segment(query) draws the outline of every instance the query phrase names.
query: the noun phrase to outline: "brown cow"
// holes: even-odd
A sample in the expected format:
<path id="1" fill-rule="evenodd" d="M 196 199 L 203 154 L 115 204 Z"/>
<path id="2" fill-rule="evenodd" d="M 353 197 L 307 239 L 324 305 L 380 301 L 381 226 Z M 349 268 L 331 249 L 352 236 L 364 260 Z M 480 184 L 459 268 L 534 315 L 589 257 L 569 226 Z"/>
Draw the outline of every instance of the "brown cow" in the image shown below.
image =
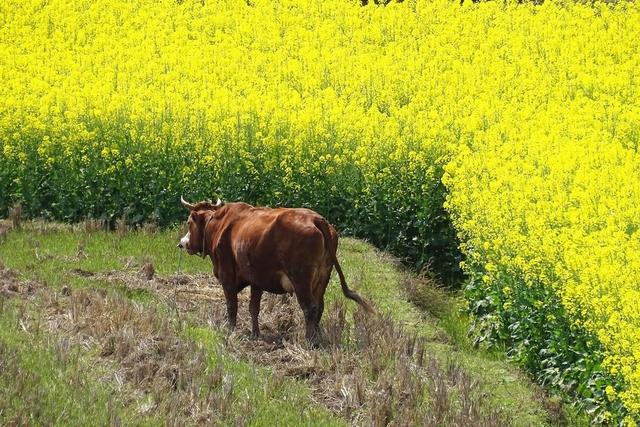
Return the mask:
<path id="1" fill-rule="evenodd" d="M 182 198 L 182 204 L 191 211 L 188 220 L 189 230 L 177 246 L 192 254 L 200 254 L 203 258 L 210 255 L 215 276 L 221 284 L 226 298 L 229 326 L 234 329 L 236 323 L 238 299 L 236 294 L 249 285 L 251 289 L 249 310 L 251 315 L 253 336 L 259 336 L 258 318 L 261 298 L 263 291 L 279 294 L 294 293 L 303 311 L 306 325 L 306 338 L 316 346 L 319 339 L 319 324 L 324 308 L 324 294 L 334 265 L 339 277 L 344 295 L 357 302 L 368 312 L 374 311 L 368 302 L 348 288 L 342 271 L 336 257 L 338 238 L 335 229 L 320 215 L 312 210 L 300 208 L 278 208 L 254 207 L 245 203 L 222 203 L 219 199 L 216 205 L 209 202 L 189 203 Z"/>

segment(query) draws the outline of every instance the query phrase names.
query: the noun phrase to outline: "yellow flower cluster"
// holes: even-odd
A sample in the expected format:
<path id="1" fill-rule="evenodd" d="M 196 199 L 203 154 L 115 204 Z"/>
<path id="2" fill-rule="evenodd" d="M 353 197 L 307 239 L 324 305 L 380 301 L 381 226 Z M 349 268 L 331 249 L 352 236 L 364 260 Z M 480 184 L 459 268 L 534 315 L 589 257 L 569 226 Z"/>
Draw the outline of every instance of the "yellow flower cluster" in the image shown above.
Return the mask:
<path id="1" fill-rule="evenodd" d="M 604 353 L 588 356 L 607 370 L 606 382 L 595 386 L 606 399 L 622 402 L 630 420 L 640 416 L 640 318 L 638 307 L 640 268 L 639 232 L 640 60 L 640 6 L 634 3 L 584 5 L 571 2 L 546 2 L 542 5 L 411 0 L 382 7 L 359 7 L 360 1 L 262 0 L 181 1 L 79 0 L 12 0 L 0 3 L 0 213 L 18 198 L 24 202 L 28 213 L 73 220 L 88 216 L 150 218 L 170 223 L 183 216 L 176 201 L 182 191 L 198 198 L 217 192 L 226 197 L 273 204 L 306 204 L 332 217 L 346 228 L 419 261 L 451 259 L 452 235 L 443 205 L 442 174 L 450 195 L 446 203 L 467 255 L 466 272 L 478 275 L 481 290 L 503 302 L 492 316 L 506 322 L 523 315 L 518 297 L 541 284 L 552 293 L 530 304 L 542 311 L 550 298 L 557 297 L 564 311 L 545 313 L 546 324 L 558 324 L 566 317 L 572 329 L 596 338 Z"/>
<path id="2" fill-rule="evenodd" d="M 640 412 L 640 311 L 637 305 L 640 295 L 640 204 L 640 157 L 636 152 L 597 137 L 569 138 L 558 133 L 553 135 L 553 121 L 548 121 L 549 128 L 524 125 L 513 131 L 502 141 L 489 137 L 457 157 L 447 167 L 446 180 L 452 193 L 447 202 L 469 258 L 466 266 L 483 266 L 483 295 L 492 295 L 503 302 L 501 307 L 507 323 L 514 307 L 532 303 L 525 296 L 537 295 L 531 288 L 540 285 L 553 289 L 574 329 L 582 330 L 598 339 L 604 352 L 603 367 L 614 377 L 624 378 L 619 395 L 628 410 L 637 416 Z M 531 304 L 532 310 L 541 310 L 549 302 L 546 296 Z M 548 314 L 541 321 L 553 326 L 557 313 L 547 307 Z M 518 287 L 500 289 L 501 283 L 512 283 L 514 279 Z M 541 339 L 553 339 L 552 331 L 548 331 Z M 521 309 L 518 322 L 523 321 Z"/>
<path id="3" fill-rule="evenodd" d="M 509 342 L 523 341 L 522 360 L 535 353 L 551 355 L 560 350 L 581 365 L 578 370 L 606 376 L 613 386 L 593 380 L 596 390 L 585 391 L 590 399 L 604 401 L 618 397 L 628 412 L 624 422 L 633 426 L 640 415 L 640 248 L 640 161 L 639 150 L 640 108 L 639 99 L 640 55 L 636 45 L 640 32 L 640 18 L 636 6 L 614 10 L 598 4 L 594 9 L 572 6 L 568 8 L 541 7 L 537 15 L 512 24 L 527 29 L 513 33 L 511 39 L 497 41 L 493 65 L 486 64 L 497 79 L 484 87 L 494 92 L 475 102 L 466 143 L 453 148 L 453 158 L 446 166 L 444 180 L 450 192 L 446 205 L 451 214 L 467 259 L 463 269 L 473 278 L 467 292 L 481 315 L 487 301 L 493 306 L 485 320 L 503 332 L 496 333 Z M 583 338 L 580 343 L 556 336 L 560 317 L 567 319 L 569 330 Z M 551 357 L 536 367 L 551 372 L 546 380 L 564 375 L 553 371 Z M 516 52 L 503 46 L 512 44 L 521 47 Z M 582 354 L 584 347 L 601 354 Z M 556 297 L 560 306 L 552 306 Z"/>

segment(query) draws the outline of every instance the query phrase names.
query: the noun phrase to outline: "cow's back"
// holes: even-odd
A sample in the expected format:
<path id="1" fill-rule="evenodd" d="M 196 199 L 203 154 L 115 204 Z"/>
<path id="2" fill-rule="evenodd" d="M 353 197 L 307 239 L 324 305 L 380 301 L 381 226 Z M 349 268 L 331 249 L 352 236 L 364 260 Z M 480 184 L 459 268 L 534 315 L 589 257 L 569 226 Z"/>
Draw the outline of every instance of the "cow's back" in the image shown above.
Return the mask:
<path id="1" fill-rule="evenodd" d="M 324 221 L 323 217 L 311 210 L 302 208 L 251 208 L 242 210 L 232 224 L 230 235 L 232 254 L 241 279 L 272 292 L 282 291 L 282 275 L 284 274 L 294 282 L 312 282 L 329 277 L 332 265 L 329 250 L 334 250 L 337 245 L 337 237 L 332 229 L 328 248 L 322 232 L 317 226 L 318 221 Z M 312 286 L 312 283 L 296 283 L 302 286 Z"/>

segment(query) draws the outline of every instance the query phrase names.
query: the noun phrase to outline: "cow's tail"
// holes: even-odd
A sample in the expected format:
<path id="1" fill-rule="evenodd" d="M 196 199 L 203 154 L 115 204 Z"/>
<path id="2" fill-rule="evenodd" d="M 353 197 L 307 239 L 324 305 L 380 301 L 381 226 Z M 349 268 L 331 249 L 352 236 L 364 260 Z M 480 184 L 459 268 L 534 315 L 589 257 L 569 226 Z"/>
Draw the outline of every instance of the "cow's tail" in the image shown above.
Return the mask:
<path id="1" fill-rule="evenodd" d="M 329 228 L 329 223 L 324 218 L 316 220 L 315 223 L 316 227 L 322 232 L 324 239 L 326 248 L 329 252 L 331 259 L 339 277 L 343 293 L 348 298 L 355 301 L 369 313 L 374 313 L 375 311 L 372 305 L 367 300 L 348 288 L 344 275 L 336 256 L 336 249 L 333 242 Z"/>

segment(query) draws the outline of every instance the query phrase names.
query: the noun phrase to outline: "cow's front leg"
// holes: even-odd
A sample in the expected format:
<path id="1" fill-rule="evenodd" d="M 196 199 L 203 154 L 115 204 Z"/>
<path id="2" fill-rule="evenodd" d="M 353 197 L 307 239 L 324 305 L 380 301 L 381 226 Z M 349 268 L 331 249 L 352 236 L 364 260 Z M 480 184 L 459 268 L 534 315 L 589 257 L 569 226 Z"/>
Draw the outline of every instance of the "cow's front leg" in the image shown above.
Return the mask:
<path id="1" fill-rule="evenodd" d="M 263 290 L 254 286 L 251 286 L 250 303 L 249 307 L 251 316 L 252 324 L 252 335 L 256 338 L 260 336 L 259 325 L 258 319 L 259 317 L 261 298 Z"/>
<path id="2" fill-rule="evenodd" d="M 238 298 L 236 290 L 228 290 L 225 286 L 224 291 L 227 307 L 227 319 L 229 327 L 231 330 L 235 329 L 237 317 L 238 302 Z"/>

